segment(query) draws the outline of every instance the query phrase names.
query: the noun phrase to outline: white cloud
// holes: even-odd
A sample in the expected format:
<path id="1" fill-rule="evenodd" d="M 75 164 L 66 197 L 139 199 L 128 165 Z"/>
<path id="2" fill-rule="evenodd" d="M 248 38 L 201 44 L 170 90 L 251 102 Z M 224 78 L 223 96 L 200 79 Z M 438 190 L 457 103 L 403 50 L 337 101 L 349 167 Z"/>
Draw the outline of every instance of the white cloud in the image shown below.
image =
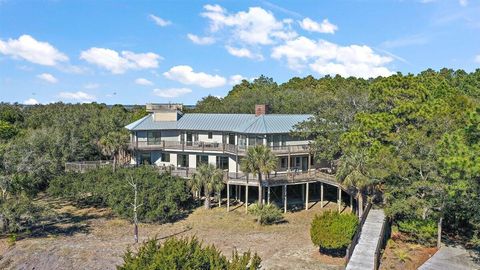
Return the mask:
<path id="1" fill-rule="evenodd" d="M 415 45 L 423 45 L 429 42 L 429 38 L 425 35 L 420 34 L 416 35 L 407 36 L 392 40 L 387 40 L 382 43 L 381 46 L 387 48 L 393 48 L 410 46 Z"/>
<path id="2" fill-rule="evenodd" d="M 95 89 L 101 86 L 97 83 L 90 83 L 88 84 L 87 84 L 83 87 L 86 89 Z"/>
<path id="3" fill-rule="evenodd" d="M 57 83 L 58 81 L 59 80 L 52 75 L 48 73 L 43 73 L 38 75 L 37 74 L 37 78 L 38 78 L 47 82 L 52 83 Z"/>
<path id="4" fill-rule="evenodd" d="M 36 100 L 37 99 L 31 98 L 28 99 L 23 102 L 23 104 L 28 105 L 36 105 L 40 103 Z"/>
<path id="5" fill-rule="evenodd" d="M 36 64 L 48 66 L 54 66 L 62 62 L 68 61 L 68 57 L 64 54 L 59 51 L 54 47 L 47 42 L 38 41 L 29 35 L 23 35 L 16 39 L 9 39 L 6 41 L 0 40 L 0 53 L 11 56 L 16 59 L 23 59 Z"/>
<path id="6" fill-rule="evenodd" d="M 275 59 L 286 59 L 288 65 L 291 69 L 299 71 L 308 65 L 310 69 L 322 75 L 330 74 L 333 75 L 338 74 L 345 77 L 352 76 L 365 78 L 390 75 L 394 73 L 384 66 L 394 60 L 391 57 L 379 55 L 373 51 L 370 47 L 363 45 L 340 46 L 336 44 L 323 40 L 315 41 L 302 36 L 294 40 L 288 41 L 284 44 L 273 48 L 271 57 Z"/>
<path id="7" fill-rule="evenodd" d="M 204 37 L 200 37 L 196 35 L 190 33 L 186 36 L 194 43 L 200 45 L 209 45 L 215 43 L 215 39 L 212 37 L 207 37 L 209 36 Z"/>
<path id="8" fill-rule="evenodd" d="M 259 7 L 251 7 L 246 11 L 242 11 L 232 14 L 222 7 L 218 5 L 204 5 L 205 12 L 201 13 L 201 15 L 210 20 L 210 31 L 216 32 L 224 28 L 227 28 L 232 31 L 232 38 L 236 39 L 241 42 L 251 45 L 266 45 L 274 43 L 274 39 L 277 38 L 281 39 L 296 36 L 296 33 L 289 31 L 283 22 L 276 19 L 272 13 Z"/>
<path id="9" fill-rule="evenodd" d="M 144 78 L 137 78 L 135 81 L 135 83 L 139 85 L 148 86 L 153 85 L 153 82 L 150 81 Z"/>
<path id="10" fill-rule="evenodd" d="M 153 89 L 154 95 L 165 98 L 175 98 L 192 92 L 192 90 L 188 88 L 170 88 L 166 89 Z"/>
<path id="11" fill-rule="evenodd" d="M 130 51 L 122 51 L 120 54 L 116 51 L 110 49 L 93 47 L 89 49 L 81 52 L 80 58 L 92 64 L 99 66 L 108 70 L 114 74 L 121 74 L 130 69 L 143 69 L 158 68 L 158 62 L 162 57 L 152 52 L 146 53 L 134 53 Z"/>
<path id="12" fill-rule="evenodd" d="M 224 77 L 217 75 L 212 75 L 202 72 L 194 72 L 190 66 L 185 65 L 173 66 L 169 71 L 162 73 L 165 77 L 171 80 L 177 81 L 187 85 L 197 85 L 204 88 L 211 88 L 218 87 L 222 86 L 226 84 L 226 80 Z"/>
<path id="13" fill-rule="evenodd" d="M 313 32 L 315 32 L 333 34 L 338 30 L 337 26 L 329 22 L 328 19 L 324 19 L 321 23 L 315 21 L 307 17 L 308 18 L 304 18 L 301 22 L 300 20 L 299 23 L 302 29 Z"/>
<path id="14" fill-rule="evenodd" d="M 149 18 L 152 20 L 159 26 L 163 27 L 167 26 L 171 24 L 171 21 L 166 20 L 152 14 L 151 15 L 150 13 Z"/>
<path id="15" fill-rule="evenodd" d="M 263 55 L 259 54 L 252 53 L 249 49 L 245 48 L 235 48 L 227 45 L 225 47 L 230 54 L 237 57 L 243 58 L 247 58 L 259 60 L 264 60 Z"/>
<path id="16" fill-rule="evenodd" d="M 459 0 L 459 4 L 463 7 L 467 6 L 468 4 L 468 0 Z"/>
<path id="17" fill-rule="evenodd" d="M 234 75 L 230 76 L 229 80 L 229 84 L 232 85 L 236 85 L 241 83 L 243 79 L 244 80 L 248 80 L 248 78 L 242 76 L 242 75 L 236 74 L 238 75 Z"/>
<path id="18" fill-rule="evenodd" d="M 474 59 L 475 62 L 480 64 L 480 54 L 478 55 L 476 55 Z"/>
<path id="19" fill-rule="evenodd" d="M 97 98 L 94 96 L 81 91 L 76 91 L 78 92 L 61 92 L 59 93 L 59 97 L 60 97 L 67 100 L 71 100 L 83 102 L 90 102 L 95 100 Z"/>

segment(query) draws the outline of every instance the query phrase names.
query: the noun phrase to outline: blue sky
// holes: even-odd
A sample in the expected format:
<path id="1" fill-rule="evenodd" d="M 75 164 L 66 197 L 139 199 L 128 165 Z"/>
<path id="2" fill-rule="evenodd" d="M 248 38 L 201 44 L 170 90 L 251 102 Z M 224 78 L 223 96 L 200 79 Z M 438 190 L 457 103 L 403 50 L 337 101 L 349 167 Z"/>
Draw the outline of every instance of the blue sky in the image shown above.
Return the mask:
<path id="1" fill-rule="evenodd" d="M 310 75 L 321 77 L 327 74 L 362 77 L 387 76 L 395 72 L 416 73 L 428 68 L 439 69 L 443 67 L 473 71 L 480 66 L 480 2 L 471 0 L 362 1 L 119 1 L 25 1 L 0 0 L 0 101 L 26 103 L 73 102 L 92 102 L 134 104 L 143 104 L 147 102 L 180 102 L 192 104 L 205 95 L 225 96 L 235 83 L 242 79 L 251 80 L 263 74 L 281 83 L 293 77 Z"/>

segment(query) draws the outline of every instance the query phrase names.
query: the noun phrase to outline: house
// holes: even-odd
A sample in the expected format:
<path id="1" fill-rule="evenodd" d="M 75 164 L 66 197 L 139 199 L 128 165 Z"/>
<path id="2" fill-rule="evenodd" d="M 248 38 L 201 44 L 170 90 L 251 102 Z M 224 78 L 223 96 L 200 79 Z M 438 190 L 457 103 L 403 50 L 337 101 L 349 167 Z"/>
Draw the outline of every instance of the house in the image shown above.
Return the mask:
<path id="1" fill-rule="evenodd" d="M 312 115 L 298 114 L 268 114 L 268 105 L 256 105 L 254 114 L 218 114 L 196 113 L 182 113 L 182 104 L 147 104 L 146 107 L 149 114 L 141 119 L 126 126 L 131 132 L 131 148 L 133 152 L 132 164 L 154 164 L 158 166 L 173 166 L 178 169 L 195 168 L 203 163 L 210 163 L 215 164 L 217 168 L 228 171 L 230 175 L 241 173 L 240 161 L 245 154 L 248 147 L 259 145 L 267 145 L 279 159 L 277 173 L 283 173 L 289 171 L 308 171 L 315 161 L 310 155 L 309 141 L 291 136 L 290 132 L 294 129 L 295 125 L 309 119 Z"/>
<path id="2" fill-rule="evenodd" d="M 148 115 L 126 126 L 131 133 L 132 164 L 151 164 L 178 176 L 189 178 L 199 164 L 210 163 L 226 172 L 226 184 L 227 210 L 229 209 L 230 195 L 234 195 L 236 202 L 244 195 L 246 207 L 253 199 L 248 195 L 250 188 L 257 189 L 260 196 L 260 192 L 267 193 L 261 197 L 270 203 L 271 193 L 273 198 L 281 198 L 284 206 L 284 211 L 287 211 L 287 189 L 291 190 L 295 194 L 301 194 L 301 201 L 305 202 L 305 208 L 308 209 L 309 201 L 313 198 L 318 198 L 322 208 L 324 199 L 324 184 L 336 188 L 338 211 L 341 211 L 342 193 L 350 194 L 350 205 L 352 209 L 352 197 L 349 191 L 338 183 L 333 176 L 325 174 L 316 170 L 318 166 L 311 152 L 309 140 L 293 137 L 291 132 L 297 124 L 309 119 L 313 115 L 299 114 L 269 114 L 268 105 L 255 105 L 255 114 L 232 114 L 182 113 L 182 104 L 146 104 Z M 240 163 L 250 146 L 265 145 L 278 157 L 277 169 L 273 172 L 260 183 L 254 175 L 242 173 Z"/>

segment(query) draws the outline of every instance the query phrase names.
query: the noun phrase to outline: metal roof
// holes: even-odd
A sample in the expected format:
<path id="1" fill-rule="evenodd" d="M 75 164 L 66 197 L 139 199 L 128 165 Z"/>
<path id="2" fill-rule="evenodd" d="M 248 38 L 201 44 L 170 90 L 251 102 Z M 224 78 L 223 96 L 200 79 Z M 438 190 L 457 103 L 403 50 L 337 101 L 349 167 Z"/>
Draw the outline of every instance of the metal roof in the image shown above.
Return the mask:
<path id="1" fill-rule="evenodd" d="M 298 123 L 308 120 L 313 115 L 295 114 L 269 114 L 258 116 L 251 114 L 224 114 L 188 113 L 182 116 L 178 121 L 154 121 L 152 113 L 126 126 L 126 128 L 133 131 L 144 130 L 180 130 L 203 131 L 216 131 L 257 134 L 289 133 L 294 127 Z"/>

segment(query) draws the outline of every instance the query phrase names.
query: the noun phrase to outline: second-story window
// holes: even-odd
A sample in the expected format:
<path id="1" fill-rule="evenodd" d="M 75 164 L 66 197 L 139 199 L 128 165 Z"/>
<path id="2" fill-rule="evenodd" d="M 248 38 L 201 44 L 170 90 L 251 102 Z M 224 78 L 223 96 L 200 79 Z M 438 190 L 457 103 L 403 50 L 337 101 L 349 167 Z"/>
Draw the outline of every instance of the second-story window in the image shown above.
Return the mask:
<path id="1" fill-rule="evenodd" d="M 213 137 L 213 133 L 212 132 L 208 132 L 208 139 L 212 139 Z"/>
<path id="2" fill-rule="evenodd" d="M 148 131 L 147 134 L 147 144 L 150 145 L 157 145 L 161 144 L 161 132 L 159 131 Z"/>

